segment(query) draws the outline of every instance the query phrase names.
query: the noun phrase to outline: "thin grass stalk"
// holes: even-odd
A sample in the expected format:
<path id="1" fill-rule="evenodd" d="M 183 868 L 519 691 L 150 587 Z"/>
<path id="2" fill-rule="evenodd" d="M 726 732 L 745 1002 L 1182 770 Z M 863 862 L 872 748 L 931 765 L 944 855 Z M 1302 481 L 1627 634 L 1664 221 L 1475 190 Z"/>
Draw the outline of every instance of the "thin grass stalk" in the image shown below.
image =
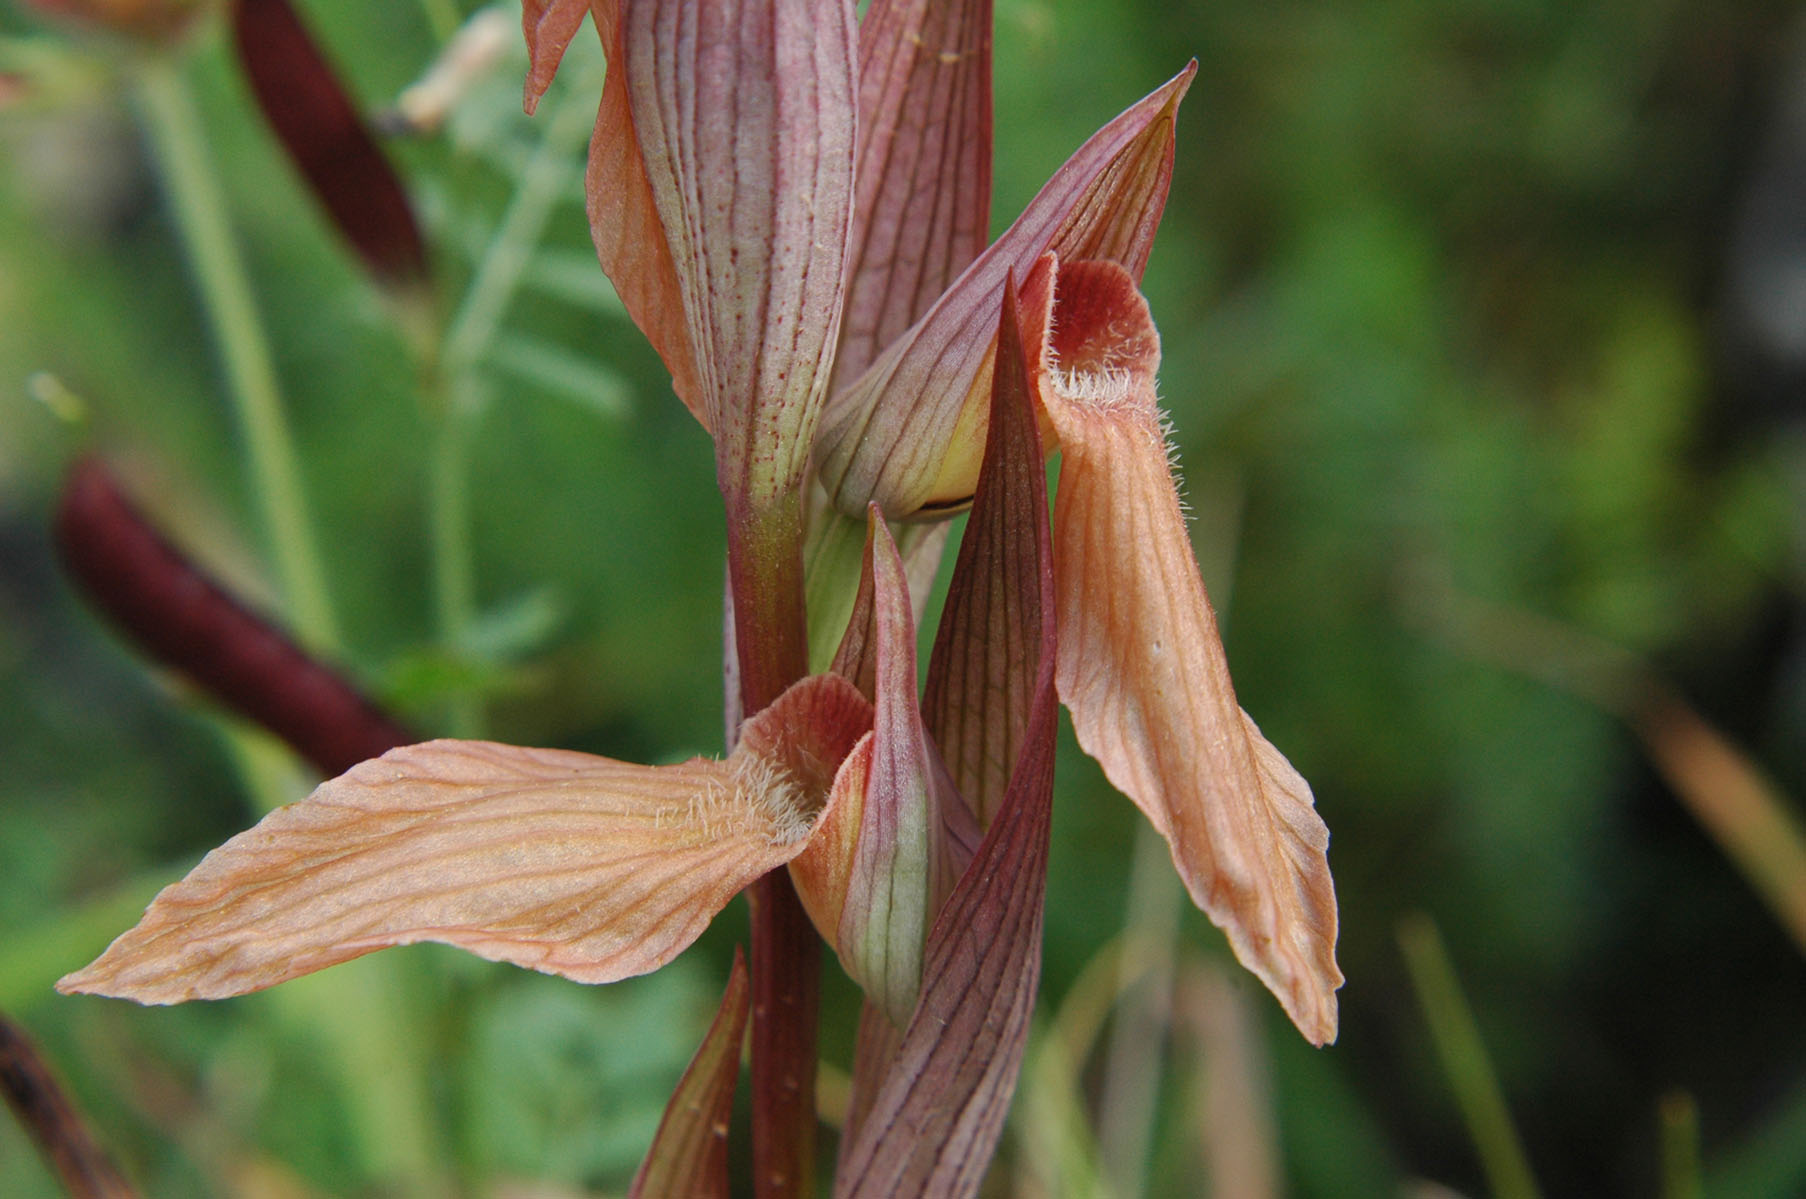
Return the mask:
<path id="1" fill-rule="evenodd" d="M 1663 1096 L 1658 1109 L 1662 1170 L 1661 1199 L 1702 1199 L 1703 1193 L 1701 1176 L 1698 1108 L 1692 1096 L 1684 1091 L 1675 1091 Z"/>
<path id="2" fill-rule="evenodd" d="M 440 341 L 436 361 L 428 362 L 423 384 L 434 426 L 428 515 L 433 556 L 434 606 L 441 644 L 454 658 L 463 655 L 476 614 L 475 568 L 470 535 L 469 472 L 470 445 L 486 402 L 475 371 L 492 343 L 556 205 L 578 173 L 577 156 L 594 115 L 573 98 L 566 98 L 547 122 L 544 133 L 522 171 L 515 190 Z M 465 692 L 452 697 L 445 712 L 450 734 L 467 738 L 480 736 L 486 723 L 481 697 Z"/>
<path id="3" fill-rule="evenodd" d="M 1396 932 L 1415 991 L 1428 1023 L 1437 1055 L 1455 1094 L 1494 1199 L 1539 1199 L 1540 1194 L 1488 1053 L 1437 928 L 1428 916 L 1418 913 L 1402 919 Z"/>
<path id="4" fill-rule="evenodd" d="M 339 624 L 332 607 L 269 344 L 227 214 L 223 191 L 207 145 L 203 124 L 179 61 L 157 55 L 146 60 L 138 77 L 138 95 L 175 220 L 224 366 L 252 477 L 255 496 L 277 571 L 291 629 L 306 647 L 331 657 L 340 656 Z"/>

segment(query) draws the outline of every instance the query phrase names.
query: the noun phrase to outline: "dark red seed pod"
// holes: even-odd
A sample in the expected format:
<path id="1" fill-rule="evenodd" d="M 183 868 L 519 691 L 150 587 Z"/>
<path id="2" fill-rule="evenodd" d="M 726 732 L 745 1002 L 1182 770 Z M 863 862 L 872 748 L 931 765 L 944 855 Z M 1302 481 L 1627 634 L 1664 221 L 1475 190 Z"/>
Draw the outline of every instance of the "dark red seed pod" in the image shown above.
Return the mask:
<path id="1" fill-rule="evenodd" d="M 401 184 L 336 75 L 287 0 L 239 0 L 233 6 L 233 24 L 238 54 L 255 97 L 277 136 L 342 233 L 377 276 L 385 282 L 402 282 L 425 275 L 425 253 L 417 222 Z"/>
<path id="2" fill-rule="evenodd" d="M 65 567 L 91 600 L 150 657 L 185 676 L 224 705 L 265 727 L 328 776 L 338 775 L 359 762 L 420 739 L 384 715 L 352 685 L 311 657 L 203 574 L 161 536 L 119 490 L 102 462 L 89 459 L 78 462 L 69 474 L 56 518 L 55 537 Z"/>
<path id="3" fill-rule="evenodd" d="M 87 1124 L 21 1027 L 0 1015 L 0 1094 L 37 1145 L 69 1194 L 77 1199 L 136 1199 L 137 1193 L 95 1138 Z"/>

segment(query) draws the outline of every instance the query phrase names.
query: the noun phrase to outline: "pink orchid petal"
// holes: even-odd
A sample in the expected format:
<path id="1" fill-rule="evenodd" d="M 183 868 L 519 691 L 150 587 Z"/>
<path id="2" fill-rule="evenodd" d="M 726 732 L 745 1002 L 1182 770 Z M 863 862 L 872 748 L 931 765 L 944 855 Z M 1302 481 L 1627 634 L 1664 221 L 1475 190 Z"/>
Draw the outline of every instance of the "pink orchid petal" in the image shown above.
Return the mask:
<path id="1" fill-rule="evenodd" d="M 1119 262 L 1138 280 L 1164 207 L 1171 175 L 1175 112 L 1196 71 L 1195 63 L 1099 131 L 1064 164 L 1009 230 L 968 268 L 935 306 L 849 386 L 833 395 L 815 445 L 820 477 L 835 504 L 850 514 L 875 501 L 893 519 L 955 511 L 970 502 L 983 453 L 995 340 L 994 314 L 1009 273 L 1025 278 L 1037 259 L 1050 250 L 1063 258 L 1099 258 Z"/>
<path id="2" fill-rule="evenodd" d="M 1005 527 L 1013 534 L 998 547 L 1010 561 L 1004 566 L 963 561 L 958 569 L 985 571 L 1032 588 L 1039 602 L 1018 599 L 1009 609 L 1017 620 L 1035 622 L 1008 635 L 1028 648 L 1019 664 L 1034 676 L 1032 699 L 1003 802 L 976 855 L 959 880 L 928 936 L 920 1002 L 893 1054 L 882 1039 L 861 1037 L 861 1066 L 869 1076 L 887 1056 L 894 1060 L 872 1099 L 858 1098 L 863 1118 L 849 1148 L 843 1145 L 835 1195 L 842 1197 L 876 1197 L 909 1194 L 962 1197 L 976 1194 L 995 1149 L 1016 1083 L 1039 977 L 1056 719 L 1053 573 L 1042 461 L 1026 390 L 1005 382 L 994 394 L 997 429 L 975 499 L 972 525 Z"/>
<path id="3" fill-rule="evenodd" d="M 923 703 L 924 717 L 942 751 L 956 786 L 971 802 L 981 827 L 987 826 L 1001 805 L 1025 730 L 1035 682 L 1040 611 L 1033 537 L 1045 521 L 1044 455 L 1033 414 L 1015 287 L 1004 288 L 997 366 L 992 377 L 991 427 L 978 486 L 991 499 L 975 507 L 963 538 L 933 648 Z M 1038 339 L 1051 294 L 1052 255 L 1038 263 L 1023 293 L 1040 297 L 1028 304 Z"/>
<path id="4" fill-rule="evenodd" d="M 628 1199 L 656 1199 L 661 1196 L 686 1196 L 695 1199 L 726 1199 L 730 1192 L 728 1166 L 728 1130 L 739 1071 L 741 1046 L 750 1005 L 750 987 L 743 955 L 737 947 L 732 971 L 716 1016 L 670 1099 L 653 1142 L 629 1189 Z"/>
<path id="5" fill-rule="evenodd" d="M 1190 545 L 1172 476 L 1154 388 L 1159 339 L 1129 272 L 1112 263 L 1080 262 L 1061 267 L 1050 371 L 1042 395 L 1061 444 L 1062 460 L 1054 517 L 1060 695 L 1070 710 L 1079 742 L 1170 842 L 1176 866 L 1195 902 L 1226 933 L 1237 958 L 1269 987 L 1306 1038 L 1321 1045 L 1336 1033 L 1336 902 L 1326 856 L 1328 834 L 1306 784 L 1238 707 L 1217 628 Z"/>
<path id="6" fill-rule="evenodd" d="M 835 945 L 840 928 L 864 819 L 872 759 L 872 735 L 868 732 L 857 742 L 841 764 L 828 799 L 807 845 L 789 864 L 789 870 L 798 898 L 823 940 Z"/>
<path id="7" fill-rule="evenodd" d="M 740 751 L 725 761 L 697 759 L 675 766 L 640 766 L 585 754 L 474 742 L 438 741 L 394 750 L 324 784 L 305 801 L 280 809 L 210 854 L 185 878 L 159 894 L 138 926 L 117 939 L 96 962 L 58 982 L 60 991 L 107 994 L 158 1004 L 230 996 L 260 989 L 389 946 L 432 940 L 582 982 L 606 982 L 656 969 L 686 947 L 741 888 L 800 852 L 815 822 L 835 753 L 869 720 L 869 708 L 843 679 L 804 679 L 750 723 Z"/>
<path id="8" fill-rule="evenodd" d="M 758 507 L 793 493 L 804 469 L 836 338 L 853 186 L 854 122 L 853 11 L 848 0 L 644 0 L 620 11 L 619 45 L 609 45 L 611 75 L 625 78 L 627 110 L 679 290 L 706 424 L 714 433 L 723 492 Z M 597 149 L 611 152 L 600 124 Z"/>
<path id="9" fill-rule="evenodd" d="M 835 365 L 836 385 L 854 379 L 885 347 L 916 321 L 984 248 L 989 232 L 992 143 L 991 56 L 992 0 L 873 0 L 859 26 L 859 151 L 846 306 Z"/>

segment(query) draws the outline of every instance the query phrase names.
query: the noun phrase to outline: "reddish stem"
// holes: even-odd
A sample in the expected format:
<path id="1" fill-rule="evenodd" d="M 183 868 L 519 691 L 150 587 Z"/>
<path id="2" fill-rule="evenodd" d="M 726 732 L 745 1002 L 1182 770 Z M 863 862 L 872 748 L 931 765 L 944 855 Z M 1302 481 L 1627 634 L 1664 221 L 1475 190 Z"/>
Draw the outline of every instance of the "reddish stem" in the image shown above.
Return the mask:
<path id="1" fill-rule="evenodd" d="M 787 869 L 779 868 L 761 879 L 747 893 L 751 909 L 753 1009 L 752 1069 L 754 1193 L 762 1199 L 790 1199 L 814 1194 L 816 1122 L 815 1094 L 821 941 L 795 894 Z"/>
<path id="2" fill-rule="evenodd" d="M 751 1047 L 753 1160 L 758 1199 L 797 1199 L 814 1194 L 816 1122 L 815 1089 L 821 946 L 819 938 L 797 898 L 786 869 L 779 868 L 747 890 L 751 913 L 752 1039 Z M 794 495 L 762 508 L 728 498 L 729 579 L 733 597 L 734 633 L 743 715 L 755 715 L 808 671 L 802 581 L 800 503 Z"/>

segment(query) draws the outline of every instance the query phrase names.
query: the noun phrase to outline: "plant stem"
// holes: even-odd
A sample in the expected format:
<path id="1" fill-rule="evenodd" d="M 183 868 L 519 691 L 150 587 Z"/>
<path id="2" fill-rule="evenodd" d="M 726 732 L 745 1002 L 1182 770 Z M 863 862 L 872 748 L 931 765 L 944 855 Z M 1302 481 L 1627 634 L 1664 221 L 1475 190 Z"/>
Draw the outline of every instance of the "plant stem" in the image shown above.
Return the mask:
<path id="1" fill-rule="evenodd" d="M 574 168 L 574 154 L 583 143 L 594 120 L 594 100 L 587 107 L 568 95 L 548 119 L 544 135 L 522 171 L 519 182 L 448 327 L 441 352 L 446 372 L 455 375 L 473 367 L 489 346 L 523 273 L 540 241 L 552 209 L 568 187 Z"/>
<path id="2" fill-rule="evenodd" d="M 1491 1191 L 1497 1199 L 1537 1199 L 1539 1192 L 1490 1060 L 1439 933 L 1431 919 L 1420 913 L 1401 919 L 1397 933 L 1409 973 L 1443 1067 L 1466 1120 Z"/>
<path id="3" fill-rule="evenodd" d="M 475 561 L 471 547 L 468 496 L 468 443 L 479 405 L 470 394 L 469 376 L 459 376 L 445 386 L 445 402 L 438 414 L 432 451 L 429 500 L 435 616 L 442 645 L 455 657 L 462 657 L 468 631 L 475 617 Z M 462 688 L 451 697 L 446 714 L 448 734 L 469 739 L 480 735 L 483 719 L 481 696 Z"/>
<path id="4" fill-rule="evenodd" d="M 474 371 L 492 342 L 559 197 L 565 192 L 574 169 L 573 158 L 592 121 L 582 104 L 567 99 L 550 116 L 543 136 L 525 167 L 510 202 L 446 330 L 435 361 L 428 363 L 423 388 L 430 399 L 436 424 L 432 455 L 429 509 L 436 616 L 441 644 L 454 656 L 462 656 L 476 611 L 474 558 L 471 547 L 468 475 L 470 440 L 485 404 Z M 448 730 L 453 736 L 472 737 L 482 733 L 483 713 L 480 696 L 463 692 L 452 699 L 447 716 Z"/>
<path id="5" fill-rule="evenodd" d="M 88 1123 L 55 1078 L 23 1028 L 0 1015 L 0 1095 L 38 1147 L 72 1199 L 137 1199 L 138 1193 L 95 1138 Z"/>
<path id="6" fill-rule="evenodd" d="M 177 60 L 155 56 L 144 63 L 137 88 L 171 205 L 226 373 L 253 479 L 254 491 L 277 570 L 291 628 L 305 647 L 331 656 L 339 651 L 341 637 L 324 580 L 298 465 L 266 337 L 227 215 L 219 178 L 211 160 L 199 114 Z"/>
<path id="7" fill-rule="evenodd" d="M 1098 1140 L 1103 1171 L 1119 1199 L 1140 1199 L 1146 1192 L 1146 1178 L 1155 1124 L 1155 1112 L 1164 1066 L 1163 1051 L 1171 1024 L 1177 941 L 1184 892 L 1164 838 L 1149 823 L 1139 823 L 1131 873 L 1124 934 L 1145 946 L 1145 961 L 1125 961 L 1118 988 L 1118 1009 L 1106 1050 Z"/>
<path id="8" fill-rule="evenodd" d="M 792 1199 L 814 1195 L 816 1113 L 814 1093 L 821 942 L 797 898 L 786 869 L 779 868 L 758 881 L 747 893 L 751 911 L 753 1014 L 751 1050 L 754 1193 L 761 1199 Z M 808 670 L 804 622 L 800 498 L 793 492 L 786 500 L 758 508 L 728 495 L 729 569 L 742 714 L 755 715 Z"/>
<path id="9" fill-rule="evenodd" d="M 796 895 L 787 871 L 780 867 L 749 888 L 753 964 L 752 1113 L 755 1194 L 762 1199 L 788 1199 L 814 1195 L 816 1124 L 815 1086 L 821 940 Z"/>

